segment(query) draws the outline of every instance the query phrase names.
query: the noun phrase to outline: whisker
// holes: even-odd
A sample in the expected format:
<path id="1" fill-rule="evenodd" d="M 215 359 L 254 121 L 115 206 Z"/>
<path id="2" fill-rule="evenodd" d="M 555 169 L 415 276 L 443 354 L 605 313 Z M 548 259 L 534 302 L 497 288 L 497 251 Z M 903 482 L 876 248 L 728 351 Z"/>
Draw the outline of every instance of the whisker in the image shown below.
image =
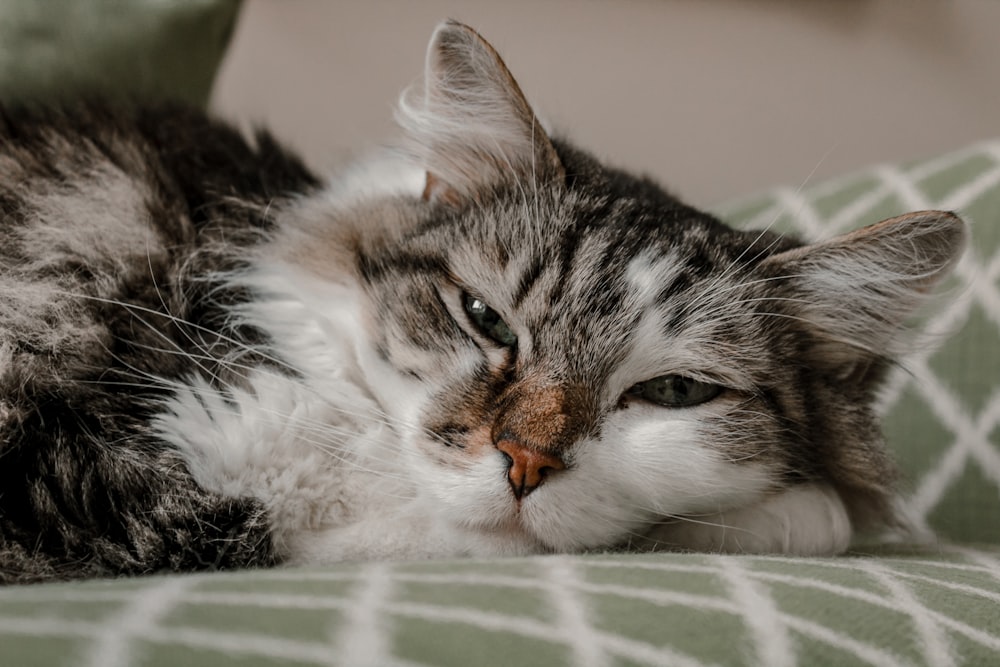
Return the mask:
<path id="1" fill-rule="evenodd" d="M 91 295 L 68 292 L 55 291 L 64 296 L 94 301 L 122 307 L 130 311 L 136 311 L 154 315 L 158 317 L 163 317 L 177 324 L 183 325 L 207 333 L 224 341 L 258 355 L 276 365 L 293 371 L 297 370 L 286 362 L 272 355 L 268 355 L 260 348 L 248 345 L 244 342 L 226 335 L 220 331 L 206 327 L 190 321 L 137 304 Z M 152 326 L 147 322 L 142 322 L 148 326 Z"/>

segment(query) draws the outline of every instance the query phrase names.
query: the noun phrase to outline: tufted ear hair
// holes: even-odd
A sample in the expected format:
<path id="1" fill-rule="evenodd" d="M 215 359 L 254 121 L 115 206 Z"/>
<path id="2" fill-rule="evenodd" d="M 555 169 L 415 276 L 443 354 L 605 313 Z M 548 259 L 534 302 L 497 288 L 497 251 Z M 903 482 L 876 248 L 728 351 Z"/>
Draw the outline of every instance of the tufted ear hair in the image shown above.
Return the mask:
<path id="1" fill-rule="evenodd" d="M 815 340 L 814 359 L 817 363 L 848 372 L 854 361 L 865 358 L 894 356 L 905 321 L 926 299 L 933 288 L 950 270 L 960 257 L 967 241 L 967 227 L 955 214 L 939 211 L 922 211 L 895 217 L 826 241 L 781 252 L 766 259 L 762 265 L 788 278 L 787 286 L 793 293 L 795 317 L 805 322 Z"/>
<path id="2" fill-rule="evenodd" d="M 436 29 L 428 48 L 423 85 L 407 91 L 400 103 L 397 118 L 406 133 L 408 147 L 427 171 L 424 199 L 462 206 L 492 188 L 521 181 L 538 184 L 565 178 L 564 169 L 555 149 L 514 79 L 494 48 L 469 26 L 448 20 Z"/>

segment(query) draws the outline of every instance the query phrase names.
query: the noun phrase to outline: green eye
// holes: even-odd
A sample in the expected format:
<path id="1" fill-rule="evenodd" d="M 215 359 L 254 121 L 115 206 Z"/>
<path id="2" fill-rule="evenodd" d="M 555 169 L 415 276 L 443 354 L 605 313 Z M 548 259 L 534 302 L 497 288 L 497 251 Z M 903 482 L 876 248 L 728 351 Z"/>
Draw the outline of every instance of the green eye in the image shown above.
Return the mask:
<path id="1" fill-rule="evenodd" d="M 628 390 L 628 394 L 662 406 L 675 408 L 692 406 L 707 402 L 718 396 L 724 389 L 719 385 L 711 384 L 678 375 L 664 375 L 635 385 Z"/>
<path id="2" fill-rule="evenodd" d="M 498 313 L 481 300 L 466 293 L 464 297 L 464 307 L 471 320 L 483 333 L 502 346 L 511 347 L 517 343 L 517 337 L 510 328 L 501 318 Z"/>

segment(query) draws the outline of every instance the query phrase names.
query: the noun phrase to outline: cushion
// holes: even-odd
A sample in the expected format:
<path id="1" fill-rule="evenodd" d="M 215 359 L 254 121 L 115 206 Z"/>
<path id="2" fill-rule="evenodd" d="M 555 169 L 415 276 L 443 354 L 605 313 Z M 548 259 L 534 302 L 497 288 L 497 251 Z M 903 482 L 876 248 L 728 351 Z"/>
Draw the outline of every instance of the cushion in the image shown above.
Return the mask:
<path id="1" fill-rule="evenodd" d="M 834 559 L 800 559 L 692 554 L 556 556 L 498 560 L 355 564 L 319 569 L 279 570 L 0 588 L 0 665 L 168 666 L 443 665 L 462 667 L 477 665 L 762 665 L 1000 665 L 1000 549 L 955 548 L 862 554 Z"/>
<path id="2" fill-rule="evenodd" d="M 781 189 L 719 209 L 725 217 L 743 226 L 779 225 L 815 238 L 914 209 L 954 208 L 974 223 L 973 243 L 938 312 L 928 317 L 933 337 L 894 377 L 883 398 L 890 444 L 898 452 L 909 481 L 905 502 L 917 522 L 936 529 L 949 540 L 936 545 L 888 547 L 825 560 L 676 553 L 563 555 L 514 559 L 345 564 L 330 567 L 169 576 L 0 588 L 0 665 L 212 665 L 584 665 L 973 665 L 1000 664 L 1000 347 L 997 342 L 1000 319 L 1000 142 L 992 141 L 919 163 L 879 167 L 799 190 Z"/>
<path id="3" fill-rule="evenodd" d="M 149 98 L 174 98 L 200 105 L 205 104 L 218 66 L 228 42 L 240 4 L 239 0 L 50 0 L 6 0 L 0 4 L 0 101 L 71 98 L 83 95 L 125 96 Z"/>

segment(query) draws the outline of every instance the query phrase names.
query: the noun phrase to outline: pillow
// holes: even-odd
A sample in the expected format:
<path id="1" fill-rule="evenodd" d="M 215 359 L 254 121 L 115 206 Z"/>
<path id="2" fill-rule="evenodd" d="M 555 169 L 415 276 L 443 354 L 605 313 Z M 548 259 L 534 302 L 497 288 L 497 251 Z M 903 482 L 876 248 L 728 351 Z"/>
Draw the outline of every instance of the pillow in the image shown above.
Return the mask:
<path id="1" fill-rule="evenodd" d="M 201 106 L 207 103 L 213 79 L 232 32 L 240 0 L 48 0 L 6 0 L 0 4 L 0 101 L 48 100 L 91 95 L 178 99 Z"/>

